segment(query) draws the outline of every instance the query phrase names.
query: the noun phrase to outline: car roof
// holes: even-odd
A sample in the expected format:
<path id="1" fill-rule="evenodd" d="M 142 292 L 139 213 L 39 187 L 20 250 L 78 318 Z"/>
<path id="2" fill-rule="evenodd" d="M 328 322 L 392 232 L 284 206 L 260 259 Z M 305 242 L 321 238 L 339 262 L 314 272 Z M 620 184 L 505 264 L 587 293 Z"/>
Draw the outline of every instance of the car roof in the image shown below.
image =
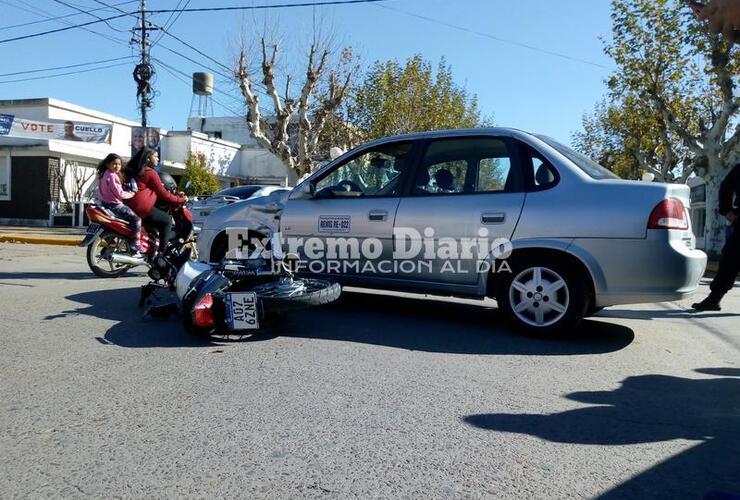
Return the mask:
<path id="1" fill-rule="evenodd" d="M 506 127 L 488 127 L 486 128 L 458 129 L 451 129 L 411 133 L 399 135 L 384 137 L 368 143 L 362 146 L 372 146 L 394 142 L 411 141 L 431 139 L 487 135 L 494 135 L 512 137 L 531 136 L 535 134 L 518 129 Z"/>

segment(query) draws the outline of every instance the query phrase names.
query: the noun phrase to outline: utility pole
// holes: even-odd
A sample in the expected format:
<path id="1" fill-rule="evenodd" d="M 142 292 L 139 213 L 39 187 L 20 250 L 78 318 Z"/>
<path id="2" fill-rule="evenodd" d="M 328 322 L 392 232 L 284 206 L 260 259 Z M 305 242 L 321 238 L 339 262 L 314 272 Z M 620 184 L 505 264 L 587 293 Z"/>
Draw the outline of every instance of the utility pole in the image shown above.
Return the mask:
<path id="1" fill-rule="evenodd" d="M 153 104 L 154 94 L 150 81 L 155 73 L 154 69 L 150 62 L 148 32 L 159 29 L 154 26 L 147 25 L 146 16 L 146 0 L 140 0 L 140 25 L 133 29 L 140 32 L 140 63 L 134 68 L 133 77 L 137 85 L 137 99 L 140 105 L 141 121 L 143 127 L 147 127 L 147 111 L 152 108 Z"/>

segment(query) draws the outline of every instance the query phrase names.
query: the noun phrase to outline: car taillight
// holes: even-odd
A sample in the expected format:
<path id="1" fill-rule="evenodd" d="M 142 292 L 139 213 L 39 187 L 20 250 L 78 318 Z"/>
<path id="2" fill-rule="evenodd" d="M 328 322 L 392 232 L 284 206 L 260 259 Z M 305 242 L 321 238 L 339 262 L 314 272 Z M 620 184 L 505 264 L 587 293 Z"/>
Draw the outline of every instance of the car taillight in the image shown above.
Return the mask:
<path id="1" fill-rule="evenodd" d="M 650 217 L 648 225 L 648 229 L 688 230 L 689 224 L 685 208 L 681 200 L 674 198 L 664 200 L 655 207 Z"/>
<path id="2" fill-rule="evenodd" d="M 210 294 L 205 294 L 195 305 L 192 312 L 194 325 L 199 328 L 207 328 L 213 326 L 215 323 L 213 315 L 213 296 Z"/>

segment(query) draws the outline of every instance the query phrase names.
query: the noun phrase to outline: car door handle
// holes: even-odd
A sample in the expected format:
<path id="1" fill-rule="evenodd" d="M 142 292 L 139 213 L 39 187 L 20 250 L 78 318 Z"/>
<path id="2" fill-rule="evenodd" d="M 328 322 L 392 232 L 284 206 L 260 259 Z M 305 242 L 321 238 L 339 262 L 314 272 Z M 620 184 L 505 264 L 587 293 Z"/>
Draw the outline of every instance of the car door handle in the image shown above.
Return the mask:
<path id="1" fill-rule="evenodd" d="M 388 216 L 388 212 L 383 210 L 374 210 L 369 212 L 369 220 L 372 221 L 386 221 Z"/>
<path id="2" fill-rule="evenodd" d="M 501 224 L 505 222 L 506 218 L 506 213 L 484 213 L 481 217 L 481 222 L 484 224 Z"/>

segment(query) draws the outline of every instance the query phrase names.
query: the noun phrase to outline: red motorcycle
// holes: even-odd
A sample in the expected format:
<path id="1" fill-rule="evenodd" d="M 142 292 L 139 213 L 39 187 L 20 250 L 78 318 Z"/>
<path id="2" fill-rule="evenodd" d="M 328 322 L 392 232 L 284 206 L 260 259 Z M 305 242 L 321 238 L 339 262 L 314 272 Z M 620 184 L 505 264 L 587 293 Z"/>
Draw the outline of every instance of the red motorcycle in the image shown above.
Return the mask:
<path id="1" fill-rule="evenodd" d="M 101 206 L 91 205 L 85 209 L 90 222 L 85 238 L 78 246 L 87 247 L 87 262 L 94 275 L 105 278 L 115 278 L 138 266 L 149 266 L 149 278 L 155 281 L 164 280 L 169 284 L 173 282 L 179 268 L 188 260 L 194 256 L 195 248 L 192 214 L 185 206 L 165 207 L 174 219 L 173 228 L 175 235 L 167 252 L 159 252 L 159 235 L 157 229 L 143 224 L 140 237 L 140 250 L 142 257 L 131 256 L 131 243 L 135 234 L 128 222 L 118 218 L 109 210 Z"/>

